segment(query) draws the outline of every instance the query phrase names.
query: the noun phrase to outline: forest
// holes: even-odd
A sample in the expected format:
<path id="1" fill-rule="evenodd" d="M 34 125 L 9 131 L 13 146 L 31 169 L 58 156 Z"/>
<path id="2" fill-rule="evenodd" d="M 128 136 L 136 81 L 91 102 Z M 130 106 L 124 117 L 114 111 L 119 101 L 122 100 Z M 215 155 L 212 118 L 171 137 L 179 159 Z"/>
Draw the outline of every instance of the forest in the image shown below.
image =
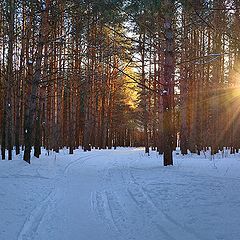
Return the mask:
<path id="1" fill-rule="evenodd" d="M 240 147 L 240 128 L 239 124 L 240 98 L 240 2 L 235 0 L 87 0 L 3 0 L 0 3 L 0 142 L 2 159 L 12 160 L 13 150 L 17 155 L 24 151 L 23 159 L 29 163 L 32 149 L 36 158 L 40 156 L 42 147 L 57 152 L 64 147 L 68 148 L 70 154 L 81 145 L 86 152 L 92 149 L 111 149 L 119 146 L 130 147 L 144 146 L 147 155 L 150 148 L 163 155 L 164 165 L 173 165 L 172 151 L 179 145 L 182 154 L 193 153 L 199 154 L 203 150 L 210 149 L 212 155 L 226 148 L 232 153 L 236 153 Z"/>
<path id="2" fill-rule="evenodd" d="M 240 190 L 240 0 L 0 0 L 0 240 L 239 240 Z"/>

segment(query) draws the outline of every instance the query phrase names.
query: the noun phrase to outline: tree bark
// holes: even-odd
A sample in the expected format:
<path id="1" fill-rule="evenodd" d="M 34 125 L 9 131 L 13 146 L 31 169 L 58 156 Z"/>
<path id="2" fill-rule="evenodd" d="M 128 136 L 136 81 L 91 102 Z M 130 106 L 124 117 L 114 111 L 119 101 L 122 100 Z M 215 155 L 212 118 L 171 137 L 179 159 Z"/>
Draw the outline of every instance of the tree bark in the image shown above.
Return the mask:
<path id="1" fill-rule="evenodd" d="M 173 21 L 174 5 L 171 0 L 164 0 L 166 12 L 164 18 L 164 28 L 166 47 L 165 51 L 164 74 L 164 79 L 163 102 L 163 135 L 165 140 L 163 153 L 163 158 L 164 166 L 173 165 L 173 158 L 172 154 L 173 148 L 173 132 L 174 128 L 173 123 L 173 112 L 174 108 L 173 104 L 174 84 L 174 71 L 175 67 L 174 58 L 174 36 L 172 22 Z"/>

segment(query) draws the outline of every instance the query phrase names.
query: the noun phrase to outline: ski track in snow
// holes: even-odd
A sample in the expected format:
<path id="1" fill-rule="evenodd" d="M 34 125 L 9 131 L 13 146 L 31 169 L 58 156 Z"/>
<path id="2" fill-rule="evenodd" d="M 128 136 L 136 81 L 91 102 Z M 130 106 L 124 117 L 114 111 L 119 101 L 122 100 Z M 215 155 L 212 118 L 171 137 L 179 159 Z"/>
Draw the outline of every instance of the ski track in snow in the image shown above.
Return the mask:
<path id="1" fill-rule="evenodd" d="M 171 234 L 172 230 L 176 233 L 177 230 L 186 240 L 190 240 L 201 239 L 188 229 L 188 231 L 168 217 L 161 211 L 156 207 L 141 185 L 137 182 L 129 166 L 118 166 L 116 162 L 112 167 L 117 169 L 120 174 L 120 178 L 126 189 L 128 193 L 130 198 L 135 204 L 138 209 L 140 214 L 142 218 L 146 219 L 150 225 L 154 224 L 161 233 L 165 240 L 177 240 Z M 99 217 L 100 218 L 107 222 L 109 227 L 113 226 L 119 233 L 126 233 L 126 229 L 131 225 L 130 220 L 126 217 L 126 212 L 119 201 L 116 195 L 117 193 L 105 191 L 101 193 L 96 193 L 95 198 L 96 204 L 93 204 L 95 209 L 97 209 Z M 105 185 L 115 177 L 111 172 L 111 168 L 108 168 L 106 176 L 107 181 Z M 110 188 L 113 188 L 113 183 L 112 185 Z M 123 169 L 125 173 L 121 170 Z M 161 220 L 159 223 L 159 218 Z"/>
<path id="2" fill-rule="evenodd" d="M 184 239 L 188 240 L 204 240 L 204 238 L 199 236 L 198 236 L 189 229 L 184 226 L 182 226 L 167 215 L 161 210 L 159 209 L 150 197 L 142 185 L 139 184 L 133 174 L 130 168 L 128 166 L 127 170 L 129 177 L 130 178 L 132 183 L 128 189 L 129 194 L 136 204 L 142 211 L 146 218 L 150 218 L 151 220 L 159 229 L 161 231 L 165 234 L 167 240 L 168 239 L 176 239 L 171 235 L 174 231 L 174 235 L 177 236 L 181 235 Z"/>
<path id="3" fill-rule="evenodd" d="M 47 197 L 46 197 L 31 211 L 24 224 L 18 236 L 17 240 L 33 240 L 40 224 L 45 215 L 47 211 L 50 207 L 54 207 L 54 203 L 56 203 L 56 192 L 60 190 L 55 188 L 53 190 L 48 193 Z M 81 165 L 83 164 L 89 159 L 96 156 L 97 155 L 92 155 L 94 156 L 82 156 L 72 161 L 65 166 L 63 172 L 63 176 L 67 176 L 66 175 L 70 169 L 76 165 Z M 14 175 L 11 177 L 16 177 L 16 178 L 20 177 L 37 178 L 50 179 L 45 177 L 40 176 L 24 175 Z M 62 176 L 58 177 L 55 181 L 55 185 L 58 186 L 60 181 L 62 180 Z M 58 195 L 60 194 L 59 192 Z"/>
<path id="4" fill-rule="evenodd" d="M 54 201 L 54 199 L 55 191 L 54 190 L 50 192 L 45 199 L 40 202 L 39 205 L 36 206 L 30 214 L 24 224 L 19 234 L 17 239 L 20 240 L 33 240 L 40 224 L 48 208 L 51 206 Z"/>
<path id="5" fill-rule="evenodd" d="M 84 156 L 82 156 L 78 158 L 77 159 L 72 161 L 68 164 L 65 167 L 63 173 L 63 175 L 66 175 L 71 167 L 74 167 L 74 165 L 80 165 L 84 164 L 87 160 L 98 156 L 98 154 L 94 154 L 96 155 Z"/>

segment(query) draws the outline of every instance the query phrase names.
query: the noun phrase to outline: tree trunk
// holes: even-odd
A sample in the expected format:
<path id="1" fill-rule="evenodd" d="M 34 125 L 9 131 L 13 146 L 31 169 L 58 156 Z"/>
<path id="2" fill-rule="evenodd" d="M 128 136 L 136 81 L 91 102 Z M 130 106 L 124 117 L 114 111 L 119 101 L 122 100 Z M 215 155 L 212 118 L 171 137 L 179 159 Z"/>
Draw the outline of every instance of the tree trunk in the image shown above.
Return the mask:
<path id="1" fill-rule="evenodd" d="M 165 53 L 164 72 L 164 79 L 163 102 L 163 135 L 165 139 L 164 148 L 164 154 L 163 156 L 164 166 L 173 165 L 173 158 L 172 154 L 173 148 L 173 112 L 174 108 L 172 100 L 173 98 L 174 90 L 173 85 L 174 87 L 174 70 L 175 66 L 174 59 L 174 40 L 172 21 L 173 20 L 174 6 L 173 2 L 170 0 L 164 0 L 166 11 L 164 18 L 164 29 L 166 45 Z"/>
<path id="2" fill-rule="evenodd" d="M 7 82 L 6 80 L 7 86 L 6 103 L 5 107 L 6 111 L 6 128 L 7 142 L 8 156 L 8 160 L 12 160 L 12 153 L 13 145 L 12 141 L 13 127 L 13 104 L 12 100 L 13 96 L 13 81 L 14 83 L 13 74 L 13 48 L 14 28 L 14 8 L 15 2 L 16 1 L 13 0 L 9 1 L 9 20 L 8 24 L 9 24 L 8 34 L 9 38 L 8 43 L 8 48 L 7 69 Z"/>
<path id="3" fill-rule="evenodd" d="M 33 134 L 34 120 L 36 116 L 37 99 L 38 89 L 41 78 L 41 66 L 43 55 L 43 49 L 45 41 L 45 30 L 47 19 L 47 9 L 46 11 L 47 5 L 46 8 L 42 9 L 40 24 L 39 36 L 37 46 L 37 48 L 35 70 L 31 84 L 31 91 L 29 96 L 27 102 L 28 103 L 25 115 L 25 135 L 24 133 L 25 147 L 24 155 L 23 159 L 30 164 L 30 157 L 33 140 L 32 138 Z M 29 63 L 30 66 L 33 63 Z"/>

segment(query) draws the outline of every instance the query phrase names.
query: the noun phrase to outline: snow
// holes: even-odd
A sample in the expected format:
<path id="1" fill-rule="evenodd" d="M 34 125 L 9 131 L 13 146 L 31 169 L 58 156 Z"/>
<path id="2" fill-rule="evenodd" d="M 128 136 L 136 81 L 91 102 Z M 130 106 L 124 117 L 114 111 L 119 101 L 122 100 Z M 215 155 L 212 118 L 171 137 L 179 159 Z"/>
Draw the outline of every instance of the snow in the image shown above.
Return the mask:
<path id="1" fill-rule="evenodd" d="M 150 156 L 145 155 L 143 149 L 137 148 L 120 148 L 116 150 L 95 150 L 87 153 L 76 149 L 73 155 L 69 155 L 67 149 L 63 150 L 58 154 L 51 152 L 49 156 L 44 152 L 39 159 L 33 158 L 31 166 L 21 160 L 22 156 L 15 157 L 12 161 L 0 161 L 0 240 L 7 240 L 125 240 L 132 239 L 141 240 L 240 240 L 239 216 L 240 212 L 240 154 L 226 155 L 218 154 L 212 160 L 208 154 L 199 156 L 192 154 L 184 156 L 175 154 L 174 161 L 174 166 L 162 167 L 162 157 L 151 151 Z"/>

